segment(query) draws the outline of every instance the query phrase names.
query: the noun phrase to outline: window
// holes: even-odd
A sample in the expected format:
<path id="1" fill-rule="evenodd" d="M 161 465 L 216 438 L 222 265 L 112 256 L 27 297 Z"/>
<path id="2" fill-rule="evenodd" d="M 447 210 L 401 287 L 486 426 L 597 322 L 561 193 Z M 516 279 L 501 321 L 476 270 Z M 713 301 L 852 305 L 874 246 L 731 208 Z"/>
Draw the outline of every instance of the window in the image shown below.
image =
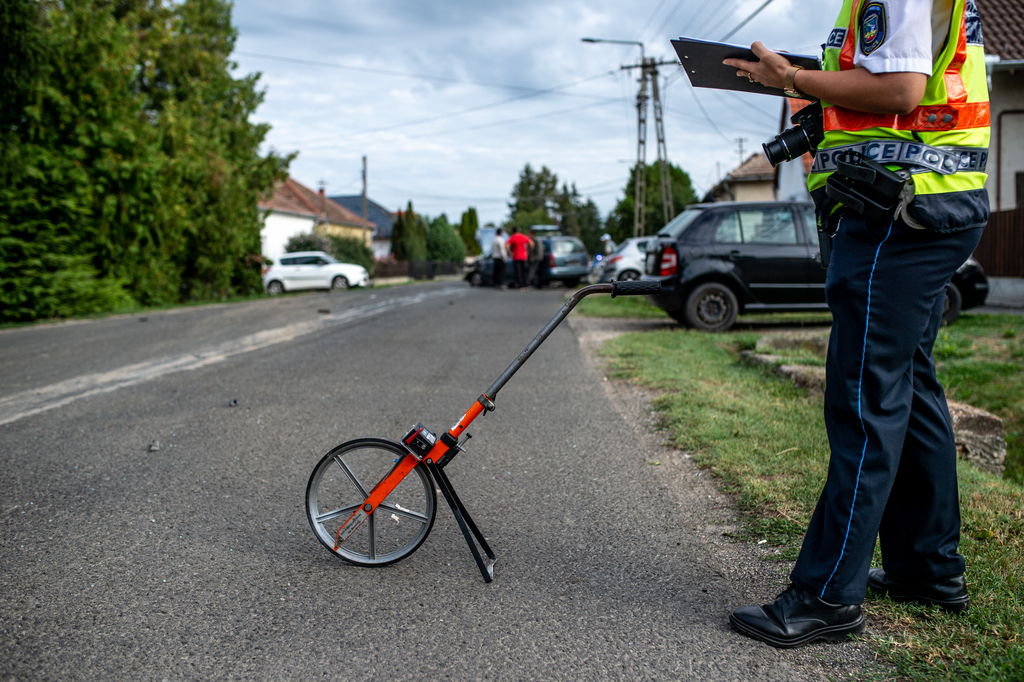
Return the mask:
<path id="1" fill-rule="evenodd" d="M 280 265 L 296 265 L 296 261 L 299 259 L 293 258 L 280 258 Z"/>
<path id="2" fill-rule="evenodd" d="M 721 221 L 716 229 L 715 236 L 716 243 L 743 243 L 738 213 L 730 212 Z"/>
<path id="3" fill-rule="evenodd" d="M 648 242 L 646 241 L 638 241 L 636 244 L 637 250 L 642 254 L 646 254 L 646 249 Z"/>
<path id="4" fill-rule="evenodd" d="M 787 208 L 760 208 L 739 211 L 726 215 L 716 228 L 715 241 L 721 243 L 769 244 L 784 245 L 797 243 L 795 223 L 791 211 Z"/>
<path id="5" fill-rule="evenodd" d="M 658 236 L 667 237 L 671 239 L 677 239 L 687 227 L 698 217 L 703 214 L 703 209 L 687 209 L 681 213 L 658 232 Z"/>
<path id="6" fill-rule="evenodd" d="M 585 250 L 582 244 L 570 239 L 560 239 L 552 241 L 553 251 L 556 255 L 564 255 L 572 253 L 583 253 Z"/>
<path id="7" fill-rule="evenodd" d="M 304 257 L 299 257 L 295 259 L 297 265 L 315 265 L 319 263 L 320 259 L 316 256 L 306 256 Z"/>

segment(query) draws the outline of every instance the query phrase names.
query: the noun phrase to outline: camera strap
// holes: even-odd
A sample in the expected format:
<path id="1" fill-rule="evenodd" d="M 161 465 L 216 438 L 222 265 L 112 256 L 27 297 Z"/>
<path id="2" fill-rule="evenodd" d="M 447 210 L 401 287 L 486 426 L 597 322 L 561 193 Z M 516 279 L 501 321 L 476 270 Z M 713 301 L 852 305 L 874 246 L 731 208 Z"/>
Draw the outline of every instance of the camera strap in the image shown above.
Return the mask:
<path id="1" fill-rule="evenodd" d="M 976 147 L 934 147 L 918 141 L 891 140 L 869 140 L 859 143 L 816 150 L 810 173 L 827 173 L 837 171 L 840 163 L 848 153 L 856 153 L 882 164 L 905 166 L 913 173 L 934 172 L 943 175 L 950 175 L 960 172 L 984 172 L 987 166 L 988 149 Z"/>

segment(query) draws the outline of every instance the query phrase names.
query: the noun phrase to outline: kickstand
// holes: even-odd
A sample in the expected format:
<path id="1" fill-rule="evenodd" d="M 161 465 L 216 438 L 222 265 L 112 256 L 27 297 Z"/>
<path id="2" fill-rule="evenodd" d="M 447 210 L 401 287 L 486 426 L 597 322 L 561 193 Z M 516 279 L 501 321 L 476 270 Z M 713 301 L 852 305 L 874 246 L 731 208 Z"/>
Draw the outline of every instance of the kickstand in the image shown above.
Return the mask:
<path id="1" fill-rule="evenodd" d="M 453 488 L 450 481 L 442 468 L 430 460 L 425 460 L 426 465 L 435 481 L 448 502 L 452 510 L 485 582 L 490 583 L 493 579 L 493 567 L 496 557 L 463 505 Z M 484 562 L 472 538 L 474 537 L 490 560 L 489 564 Z"/>

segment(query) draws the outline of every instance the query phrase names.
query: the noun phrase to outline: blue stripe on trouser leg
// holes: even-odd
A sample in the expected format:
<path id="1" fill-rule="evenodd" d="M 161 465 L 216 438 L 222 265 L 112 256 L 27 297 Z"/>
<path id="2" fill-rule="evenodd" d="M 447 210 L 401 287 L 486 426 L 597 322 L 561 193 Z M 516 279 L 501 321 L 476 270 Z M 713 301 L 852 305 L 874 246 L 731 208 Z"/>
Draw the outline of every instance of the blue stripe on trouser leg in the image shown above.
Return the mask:
<path id="1" fill-rule="evenodd" d="M 963 571 L 963 560 L 956 552 L 959 528 L 954 455 L 950 463 L 946 451 L 953 447 L 948 415 L 938 408 L 945 405 L 930 357 L 946 282 L 976 247 L 982 229 L 946 234 L 913 230 L 901 225 L 868 224 L 861 216 L 846 214 L 837 234 L 826 283 L 826 296 L 834 317 L 826 368 L 825 419 L 831 450 L 828 476 L 791 577 L 795 584 L 829 601 L 853 604 L 863 601 L 868 568 L 883 516 L 890 504 L 888 529 L 920 523 L 920 529 L 904 528 L 911 537 L 900 538 L 914 549 L 892 558 L 899 565 L 913 565 L 931 575 L 948 575 Z M 926 469 L 925 484 L 934 491 L 929 495 L 912 496 L 913 479 Z M 924 501 L 927 506 L 910 515 L 907 506 Z M 905 446 L 914 465 L 900 465 Z M 933 450 L 942 451 L 941 458 L 926 455 Z"/>

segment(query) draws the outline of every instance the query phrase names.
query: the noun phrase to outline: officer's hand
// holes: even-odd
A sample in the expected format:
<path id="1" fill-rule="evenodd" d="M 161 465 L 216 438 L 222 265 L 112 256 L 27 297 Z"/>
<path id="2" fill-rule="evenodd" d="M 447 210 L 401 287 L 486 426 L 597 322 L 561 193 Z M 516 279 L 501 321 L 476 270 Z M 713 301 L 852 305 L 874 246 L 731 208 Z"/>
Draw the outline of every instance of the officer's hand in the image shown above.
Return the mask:
<path id="1" fill-rule="evenodd" d="M 767 49 L 761 42 L 757 41 L 752 44 L 751 49 L 760 61 L 752 62 L 740 59 L 727 59 L 722 63 L 738 68 L 737 76 L 746 77 L 765 86 L 781 89 L 785 88 L 786 75 L 791 64 L 786 58 Z"/>

